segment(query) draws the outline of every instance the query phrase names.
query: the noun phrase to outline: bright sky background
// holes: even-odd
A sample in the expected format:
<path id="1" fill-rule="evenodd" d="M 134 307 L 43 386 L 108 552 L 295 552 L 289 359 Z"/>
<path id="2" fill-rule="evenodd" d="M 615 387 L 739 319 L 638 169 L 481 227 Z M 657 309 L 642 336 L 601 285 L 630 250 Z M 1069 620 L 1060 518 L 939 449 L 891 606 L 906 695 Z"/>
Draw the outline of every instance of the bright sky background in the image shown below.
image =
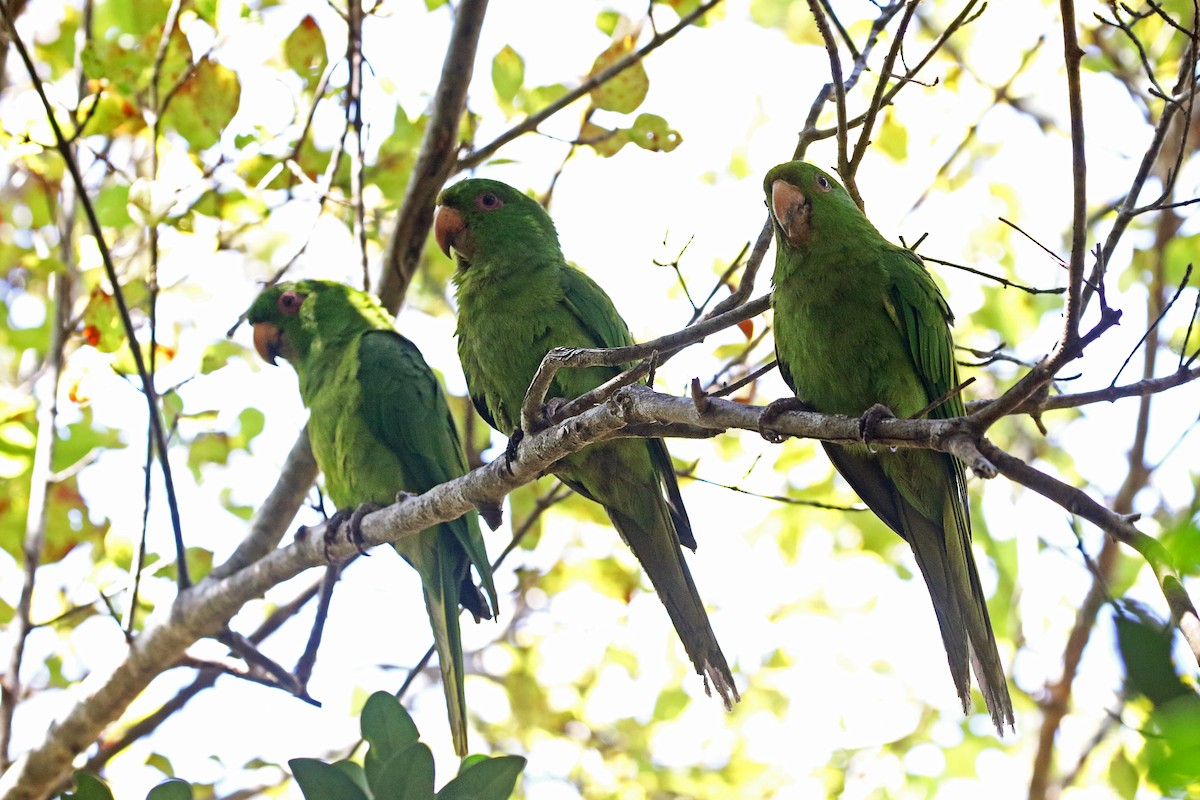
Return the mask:
<path id="1" fill-rule="evenodd" d="M 782 642 L 805 655 L 777 689 L 792 699 L 793 714 L 782 720 L 764 711 L 741 723 L 752 755 L 796 776 L 789 797 L 807 797 L 821 788 L 809 774 L 837 749 L 866 747 L 905 735 L 926 703 L 943 715 L 934 741 L 903 760 L 881 756 L 858 785 L 898 787 L 904 772 L 940 774 L 943 748 L 957 742 L 959 711 L 924 584 L 899 580 L 874 554 L 853 552 L 859 535 L 846 514 L 809 514 L 796 564 L 779 563 L 772 503 L 687 481 L 683 490 L 701 548 L 689 563 L 741 688 Z M 683 262 L 693 293 L 707 294 L 713 264 L 728 262 L 765 220 L 760 179 L 765 170 L 788 157 L 813 97 L 829 73 L 824 53 L 750 21 L 747 0 L 728 0 L 722 21 L 684 33 L 648 59 L 651 91 L 641 110 L 661 115 L 683 135 L 683 145 L 667 156 L 627 147 L 612 160 L 581 152 L 566 166 L 551 206 L 566 254 L 606 287 L 639 339 L 678 330 L 690 313 L 670 270 L 653 267 L 691 242 Z M 357 735 L 351 708 L 373 689 L 395 689 L 404 674 L 372 664 L 412 665 L 431 641 L 415 574 L 384 547 L 354 566 L 339 587 L 311 692 L 325 704 L 317 710 L 277 692 L 228 679 L 161 729 L 156 746 L 188 780 L 213 779 L 254 753 L 270 760 L 319 755 Z M 1068 141 L 1004 107 L 984 115 L 978 138 L 996 146 L 991 158 L 971 166 L 972 182 L 916 205 L 938 168 L 990 103 L 990 94 L 962 78 L 956 94 L 910 86 L 895 113 L 908 130 L 908 158 L 900 164 L 873 150 L 858 175 L 873 223 L 889 238 L 929 236 L 921 252 L 995 271 L 998 255 L 978 243 L 1002 214 L 1060 253 L 1071 207 Z M 607 667 L 589 714 L 595 720 L 647 716 L 664 685 L 702 694 L 657 599 L 647 590 L 625 606 L 581 588 L 561 594 L 527 625 L 556 634 L 543 643 L 544 683 L 551 698 L 600 661 L 605 642 L 627 643 L 643 653 L 638 677 Z M 1018 537 L 1026 649 L 1015 666 L 1014 683 L 1034 693 L 1060 669 L 1062 636 L 1087 585 L 1065 512 L 998 479 L 984 490 L 984 507 L 995 538 Z M 576 2 L 527 0 L 490 4 L 469 105 L 484 118 L 476 141 L 487 142 L 508 124 L 493 106 L 490 58 L 507 43 L 525 58 L 527 86 L 584 76 L 608 39 L 593 24 L 604 7 L 640 18 L 645 1 Z M 392 0 L 366 29 L 368 153 L 388 134 L 396 100 L 412 115 L 426 106 L 439 72 L 450 16 Z M 221 408 L 218 426 L 229 428 L 246 404 L 269 413 L 251 456 L 233 455 L 235 502 L 254 506 L 266 495 L 305 417 L 290 368 L 235 366 L 184 387 L 188 409 Z M 164 235 L 163 319 L 180 321 L 179 340 L 216 340 L 251 299 L 262 276 L 235 252 L 215 253 L 214 231 Z M 327 6 L 306 0 L 269 8 L 260 27 L 216 44 L 216 58 L 239 72 L 242 108 L 226 135 L 285 128 L 294 114 L 289 93 L 263 64 L 305 13 L 317 16 L 334 58 L 343 51 L 342 24 Z M 124 430 L 130 446 L 79 477 L 94 514 L 113 520 L 112 540 L 135 539 L 140 530 L 143 408 L 136 392 L 96 370 L 92 395 L 97 422 Z M 1090 77 L 1086 84 L 1090 198 L 1097 204 L 1121 195 L 1150 132 L 1118 84 Z M 1041 30 L 1051 31 L 1042 54 L 1060 52 L 1058 20 L 1036 0 L 993 3 L 963 42 L 973 67 L 991 84 L 1003 83 Z M 1098 498 L 1120 485 L 1135 405 L 1091 406 L 1060 440 Z M 787 475 L 771 468 L 781 450 L 743 434 L 744 453 L 727 462 L 713 457 L 713 443 L 672 442 L 676 457 L 701 460 L 700 475 L 772 494 L 825 477 L 825 459 L 801 460 Z M 717 700 L 696 703 L 654 743 L 663 766 L 723 762 L 736 736 Z M 631 558 L 614 533 L 559 516 L 536 552 L 516 554 L 496 576 L 503 606 L 517 566 L 547 569 L 556 559 Z M 179 452 L 175 465 L 188 541 L 213 548 L 219 561 L 235 547 L 245 525 L 220 508 L 217 487 L 194 486 Z M 501 151 L 512 163 L 481 168 L 477 174 L 544 191 L 567 146 L 528 135 Z M 398 322 L 457 395 L 466 391 L 454 349 L 453 320 L 407 308 Z M 359 281 L 353 246 L 345 227 L 318 221 L 309 251 L 293 275 Z M 1019 715 L 1016 754 L 990 749 L 976 766 L 995 797 L 1024 790 L 1038 715 Z M 569 742 L 549 742 L 531 754 L 524 787 L 530 800 L 577 798 L 563 776 L 580 755 Z M 1194 436 L 1174 451 L 1138 504 L 1146 511 L 1188 500 L 1197 463 Z M 1088 359 L 1083 389 L 1105 385 L 1144 329 L 1141 294 L 1135 291 L 1120 298 L 1126 316 L 1102 347 L 1119 360 Z M 1075 692 L 1075 705 L 1100 709 L 1110 704 L 1117 677 L 1105 623 L 1099 626 Z M 439 785 L 455 771 L 440 688 L 420 693 L 413 716 L 438 758 Z M 1155 463 L 1200 409 L 1194 388 L 1160 398 L 1149 453 Z M 1052 58 L 1042 58 L 1013 88 L 1065 127 L 1065 95 Z M 276 265 L 287 261 L 314 223 L 316 203 L 292 203 L 269 220 Z M 80 627 L 74 641 L 80 664 L 92 669 L 122 653 L 114 626 L 99 617 Z M 150 748 L 141 742 L 110 765 L 122 797 L 141 797 L 161 776 L 143 763 Z M 672 360 L 659 379 L 660 390 L 680 392 L 693 374 L 707 379 L 717 367 L 706 346 Z M 938 268 L 962 329 L 982 300 L 977 277 Z M 1015 245 L 1018 278 L 1037 286 L 1061 285 L 1063 274 L 1033 244 Z M 481 678 L 466 683 L 471 709 L 486 719 L 508 715 L 504 692 Z M 1016 352 L 1032 360 L 1052 348 L 1061 322 L 1055 313 Z M 308 632 L 298 625 L 271 639 L 266 652 L 290 664 Z M 144 714 L 190 677 L 176 672 L 162 677 L 130 711 Z M 23 20 L 25 35 L 53 24 L 60 4 L 35 0 Z M 152 512 L 153 550 L 169 552 L 169 526 L 160 492 Z M 194 167 L 174 159 L 163 165 L 163 184 L 183 187 L 195 178 Z M 319 144 L 331 141 L 343 122 L 328 102 L 314 132 Z M 466 649 L 482 648 L 502 627 L 464 623 Z M 1093 729 L 1069 718 L 1060 735 L 1064 753 L 1078 747 Z M 542 128 L 547 135 L 571 138 L 579 113 L 571 110 Z M 22 708 L 23 721 L 53 710 L 66 699 L 53 693 Z M 0 590 L 15 601 L 17 567 L 4 557 Z M 188 376 L 197 365 L 175 362 L 162 371 L 162 386 Z M 831 140 L 812 146 L 809 159 L 828 167 L 836 158 Z M 213 43 L 207 25 L 185 29 L 197 54 Z M 978 785 L 948 783 L 938 797 L 977 797 Z M 502 672 L 507 655 L 497 648 L 482 651 L 486 667 Z M 843 4 L 852 33 L 854 16 L 875 11 L 866 1 Z M 761 384 L 766 399 L 788 393 L 776 375 Z M 1019 201 L 1015 211 L 990 186 L 1009 183 Z M 1135 593 L 1161 610 L 1158 588 L 1143 584 Z M 487 536 L 493 555 L 508 541 L 507 527 Z M 977 329 L 963 343 L 990 348 L 996 341 Z M 17 747 L 42 735 L 38 724 L 20 728 Z M 252 603 L 237 627 L 251 629 L 262 605 Z M 1115 261 L 1125 263 L 1138 236 L 1131 234 Z M 755 294 L 768 289 L 770 254 Z M 1094 555 L 1100 536 L 1085 526 L 1086 540 Z M 895 672 L 871 669 L 884 653 Z M 386 618 L 394 634 L 366 628 Z M 784 606 L 794 611 L 779 623 L 768 620 Z M 213 643 L 200 643 L 194 652 L 222 653 Z M 941 77 L 946 65 L 936 63 L 923 78 Z M 93 588 L 65 586 L 82 601 Z M 237 3 L 222 0 L 222 13 L 237 13 Z M 996 576 L 982 564 L 986 591 Z M 737 331 L 709 341 L 737 342 Z"/>

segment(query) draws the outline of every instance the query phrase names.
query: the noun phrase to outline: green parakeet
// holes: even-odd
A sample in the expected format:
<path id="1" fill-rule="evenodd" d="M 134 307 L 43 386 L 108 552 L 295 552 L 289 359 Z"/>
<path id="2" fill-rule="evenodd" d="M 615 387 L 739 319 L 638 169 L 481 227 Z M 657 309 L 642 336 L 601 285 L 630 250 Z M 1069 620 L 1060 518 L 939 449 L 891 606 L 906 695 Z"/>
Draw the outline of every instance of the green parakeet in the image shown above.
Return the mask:
<path id="1" fill-rule="evenodd" d="M 796 161 L 775 166 L 765 176 L 764 189 L 774 223 L 777 257 L 773 278 L 774 335 L 780 371 L 798 399 L 817 412 L 860 416 L 879 403 L 901 417 L 915 415 L 956 388 L 959 384 L 950 331 L 951 311 L 917 254 L 886 241 L 835 179 L 812 165 Z M 963 466 L 949 454 L 922 449 L 892 449 L 825 443 L 825 449 L 836 468 L 869 507 L 911 546 L 932 598 L 951 673 L 965 712 L 970 708 L 970 664 L 998 732 L 1014 723 L 1011 701 L 971 549 L 971 529 Z M 964 415 L 962 395 L 956 393 L 927 413 L 935 419 Z"/>
<path id="2" fill-rule="evenodd" d="M 552 220 L 537 202 L 508 185 L 493 180 L 469 179 L 443 190 L 433 226 L 439 247 L 456 261 L 455 281 L 459 306 L 458 350 L 474 406 L 490 426 L 511 437 L 519 425 L 523 397 L 544 355 L 555 346 L 591 348 L 631 345 L 629 330 L 602 288 L 564 260 Z M 681 551 L 681 543 L 696 548 L 666 445 L 659 439 L 615 441 L 591 445 L 555 464 L 551 471 L 582 496 L 600 503 L 650 578 L 698 674 L 716 689 L 728 708 L 739 695 Z M 572 399 L 619 374 L 619 367 L 567 368 L 558 372 L 547 396 Z"/>
<path id="3" fill-rule="evenodd" d="M 394 503 L 398 492 L 420 493 L 468 471 L 456 430 L 440 385 L 414 344 L 394 330 L 394 319 L 369 295 L 333 281 L 307 280 L 270 286 L 254 301 L 248 313 L 258 354 L 273 365 L 277 356 L 288 359 L 297 372 L 302 400 L 310 412 L 308 431 L 314 456 L 325 477 L 325 488 L 343 520 L 347 509 Z M 490 617 L 497 603 L 490 567 L 475 512 L 395 542 L 395 550 L 419 572 L 439 660 L 455 750 L 460 757 L 467 754 L 467 730 L 459 620 L 460 603 L 478 619 Z M 469 564 L 474 566 L 489 597 L 485 600 L 470 579 Z"/>

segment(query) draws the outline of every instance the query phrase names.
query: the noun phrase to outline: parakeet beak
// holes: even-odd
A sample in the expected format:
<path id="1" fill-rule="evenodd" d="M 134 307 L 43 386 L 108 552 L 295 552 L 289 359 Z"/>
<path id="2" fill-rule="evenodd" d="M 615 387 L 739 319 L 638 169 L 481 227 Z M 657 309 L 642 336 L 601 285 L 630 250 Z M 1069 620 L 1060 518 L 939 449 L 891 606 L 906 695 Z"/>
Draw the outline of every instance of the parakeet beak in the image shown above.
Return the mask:
<path id="1" fill-rule="evenodd" d="M 273 365 L 277 365 L 276 358 L 281 355 L 283 338 L 283 333 L 277 326 L 268 322 L 253 323 L 253 338 L 255 349 L 263 360 Z"/>
<path id="2" fill-rule="evenodd" d="M 805 245 L 808 239 L 812 208 L 811 203 L 799 188 L 779 178 L 773 182 L 771 189 L 771 212 L 789 244 L 798 247 Z"/>
<path id="3" fill-rule="evenodd" d="M 436 209 L 433 224 L 435 239 L 439 247 L 448 257 L 452 257 L 451 252 L 452 248 L 465 256 L 471 256 L 465 249 L 467 245 L 467 225 L 461 213 L 455 209 L 444 205 L 439 205 Z"/>

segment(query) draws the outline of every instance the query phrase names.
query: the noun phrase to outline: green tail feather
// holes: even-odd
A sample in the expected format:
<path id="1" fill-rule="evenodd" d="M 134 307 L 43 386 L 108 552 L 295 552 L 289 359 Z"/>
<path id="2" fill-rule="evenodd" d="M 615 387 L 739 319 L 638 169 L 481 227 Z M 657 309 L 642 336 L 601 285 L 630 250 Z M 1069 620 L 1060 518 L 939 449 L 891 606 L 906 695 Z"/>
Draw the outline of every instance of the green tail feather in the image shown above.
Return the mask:
<path id="1" fill-rule="evenodd" d="M 828 443 L 824 447 L 834 465 L 864 502 L 890 527 L 910 544 L 928 589 L 938 621 L 953 681 L 966 713 L 970 710 L 971 667 L 998 732 L 1015 725 L 1011 700 L 971 548 L 971 536 L 960 466 L 949 456 L 914 451 L 865 457 L 860 452 Z M 916 476 L 921 466 L 945 471 L 928 473 L 939 477 L 937 483 L 943 519 L 938 523 L 927 517 L 904 497 L 904 489 L 891 478 L 907 469 L 908 491 L 918 495 Z"/>
<path id="2" fill-rule="evenodd" d="M 957 528 L 952 510 L 946 514 L 945 530 L 916 513 L 905 514 L 907 537 L 931 596 L 941 632 L 952 676 L 965 713 L 970 712 L 970 672 L 972 668 L 995 727 L 1001 733 L 1015 723 L 1003 665 L 1000 659 L 970 546 L 969 533 Z"/>
<path id="3" fill-rule="evenodd" d="M 440 546 L 432 548 L 422 548 L 420 563 L 412 558 L 408 559 L 421 576 L 424 597 L 440 668 L 455 753 L 460 757 L 466 756 L 468 751 L 463 656 L 459 618 L 459 599 L 465 565 L 447 547 Z M 430 532 L 424 532 L 418 536 L 427 536 Z"/>

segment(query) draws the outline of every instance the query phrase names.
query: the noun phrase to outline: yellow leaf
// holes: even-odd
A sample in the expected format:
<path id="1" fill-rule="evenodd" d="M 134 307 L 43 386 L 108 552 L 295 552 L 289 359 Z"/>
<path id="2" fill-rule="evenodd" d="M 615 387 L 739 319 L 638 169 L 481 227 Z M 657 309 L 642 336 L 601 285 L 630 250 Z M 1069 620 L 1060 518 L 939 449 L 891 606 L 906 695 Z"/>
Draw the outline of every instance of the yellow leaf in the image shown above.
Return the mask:
<path id="1" fill-rule="evenodd" d="M 619 113 L 630 113 L 638 108 L 646 97 L 649 85 L 648 77 L 641 62 L 637 61 L 603 84 L 592 90 L 591 95 L 593 104 L 598 108 Z M 634 36 L 626 35 L 606 49 L 595 61 L 589 76 L 597 75 L 633 52 L 635 45 Z"/>

